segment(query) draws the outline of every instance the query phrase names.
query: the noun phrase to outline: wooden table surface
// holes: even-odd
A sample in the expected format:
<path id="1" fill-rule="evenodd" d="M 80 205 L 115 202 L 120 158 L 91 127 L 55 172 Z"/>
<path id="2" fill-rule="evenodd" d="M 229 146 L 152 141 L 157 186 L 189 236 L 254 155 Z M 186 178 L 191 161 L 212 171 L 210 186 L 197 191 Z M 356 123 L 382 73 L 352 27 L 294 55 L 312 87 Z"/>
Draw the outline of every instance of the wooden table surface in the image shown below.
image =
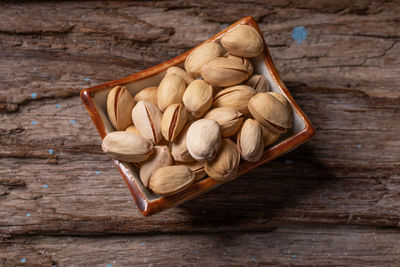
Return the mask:
<path id="1" fill-rule="evenodd" d="M 179 265 L 202 266 L 226 265 L 381 266 L 400 266 L 400 36 L 400 1 L 251 1 L 191 1 L 86 2 L 46 2 L 0 3 L 0 266 L 175 266 Z M 122 178 L 110 160 L 101 151 L 101 140 L 78 95 L 81 89 L 126 76 L 167 60 L 198 44 L 247 14 L 253 16 L 259 24 L 279 71 L 295 99 L 312 121 L 318 133 L 313 140 L 281 158 L 275 160 L 242 177 L 185 204 L 148 218 L 139 213 Z"/>

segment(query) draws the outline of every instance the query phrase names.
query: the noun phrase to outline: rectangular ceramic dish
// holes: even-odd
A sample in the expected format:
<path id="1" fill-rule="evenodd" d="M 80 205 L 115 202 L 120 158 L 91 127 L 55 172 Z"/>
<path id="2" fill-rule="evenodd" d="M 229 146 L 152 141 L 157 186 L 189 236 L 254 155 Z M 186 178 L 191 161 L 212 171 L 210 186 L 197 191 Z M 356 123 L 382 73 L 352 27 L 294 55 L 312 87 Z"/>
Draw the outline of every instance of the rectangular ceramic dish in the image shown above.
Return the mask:
<path id="1" fill-rule="evenodd" d="M 238 173 L 239 176 L 257 167 L 294 149 L 310 139 L 314 136 L 315 131 L 311 123 L 295 101 L 282 81 L 274 65 L 270 54 L 263 38 L 265 48 L 262 54 L 255 58 L 251 58 L 255 73 L 264 75 L 268 80 L 271 86 L 271 91 L 280 92 L 286 96 L 292 107 L 294 120 L 292 128 L 286 133 L 271 147 L 265 150 L 263 156 L 259 161 L 250 163 L 250 162 L 241 161 Z M 106 104 L 107 95 L 110 90 L 117 85 L 125 85 L 132 95 L 144 88 L 152 86 L 158 86 L 166 71 L 170 67 L 175 65 L 182 67 L 185 60 L 191 51 L 190 50 L 170 60 L 153 67 L 132 75 L 87 89 L 81 90 L 81 98 L 89 113 L 101 137 L 104 138 L 106 134 L 114 130 L 107 117 Z M 153 193 L 143 186 L 138 175 L 138 170 L 133 164 L 121 162 L 117 160 L 113 160 L 125 181 L 139 209 L 143 215 L 147 216 L 180 204 L 206 192 L 222 184 L 209 177 L 203 179 L 194 183 L 190 187 L 183 191 L 171 196 L 163 197 Z M 258 26 L 252 17 L 245 17 L 203 43 L 220 39 L 226 33 L 241 24 L 246 24 L 253 27 L 263 36 Z"/>

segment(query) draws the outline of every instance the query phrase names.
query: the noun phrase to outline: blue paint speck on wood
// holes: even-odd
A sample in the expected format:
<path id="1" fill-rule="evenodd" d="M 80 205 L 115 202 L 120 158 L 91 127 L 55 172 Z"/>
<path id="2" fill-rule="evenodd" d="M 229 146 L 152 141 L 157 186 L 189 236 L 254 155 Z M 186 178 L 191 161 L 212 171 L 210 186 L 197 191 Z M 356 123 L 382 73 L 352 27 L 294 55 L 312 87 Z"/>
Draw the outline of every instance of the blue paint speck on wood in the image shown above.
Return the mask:
<path id="1" fill-rule="evenodd" d="M 46 184 L 43 185 L 44 188 L 48 188 L 48 185 Z"/>
<path id="2" fill-rule="evenodd" d="M 30 123 L 33 125 L 37 125 L 37 121 L 35 120 Z"/>
<path id="3" fill-rule="evenodd" d="M 292 38 L 298 43 L 296 44 L 301 44 L 302 42 L 306 40 L 307 36 L 307 30 L 302 26 L 298 26 L 294 28 L 292 34 Z"/>
<path id="4" fill-rule="evenodd" d="M 84 80 L 85 82 L 89 82 L 90 80 L 90 78 L 85 78 Z"/>
<path id="5" fill-rule="evenodd" d="M 146 244 L 143 242 L 141 242 L 141 246 L 144 246 Z"/>
<path id="6" fill-rule="evenodd" d="M 359 148 L 362 148 L 362 144 L 358 144 L 357 147 L 357 148 L 361 149 Z"/>
<path id="7" fill-rule="evenodd" d="M 70 121 L 71 124 L 76 124 L 76 121 L 72 119 Z"/>
<path id="8" fill-rule="evenodd" d="M 107 264 L 107 267 L 112 267 L 112 264 Z"/>
<path id="9" fill-rule="evenodd" d="M 97 176 L 98 175 L 100 174 L 100 171 L 97 171 L 95 172 Z"/>
<path id="10" fill-rule="evenodd" d="M 254 263 L 255 259 L 256 261 L 255 257 L 251 257 L 251 259 Z"/>
<path id="11" fill-rule="evenodd" d="M 290 256 L 292 257 L 290 258 L 296 258 L 298 256 L 294 254 Z"/>
<path id="12" fill-rule="evenodd" d="M 53 149 L 49 149 L 48 153 L 49 151 L 49 154 L 53 155 L 51 154 L 54 154 L 54 150 Z"/>
<path id="13" fill-rule="evenodd" d="M 199 254 L 199 251 L 197 250 L 194 251 L 195 254 Z"/>
<path id="14" fill-rule="evenodd" d="M 31 95 L 32 99 L 36 99 L 37 95 L 37 93 L 32 93 Z"/>
<path id="15" fill-rule="evenodd" d="M 24 258 L 20 260 L 21 263 L 25 263 L 26 262 L 26 258 Z"/>
<path id="16" fill-rule="evenodd" d="M 61 105 L 57 104 L 56 107 L 58 109 L 62 108 L 61 107 Z"/>
<path id="17" fill-rule="evenodd" d="M 293 161 L 291 160 L 285 160 L 285 164 L 287 164 L 288 165 L 293 163 Z"/>
<path id="18" fill-rule="evenodd" d="M 32 215 L 29 213 L 27 213 L 26 216 L 29 217 Z"/>

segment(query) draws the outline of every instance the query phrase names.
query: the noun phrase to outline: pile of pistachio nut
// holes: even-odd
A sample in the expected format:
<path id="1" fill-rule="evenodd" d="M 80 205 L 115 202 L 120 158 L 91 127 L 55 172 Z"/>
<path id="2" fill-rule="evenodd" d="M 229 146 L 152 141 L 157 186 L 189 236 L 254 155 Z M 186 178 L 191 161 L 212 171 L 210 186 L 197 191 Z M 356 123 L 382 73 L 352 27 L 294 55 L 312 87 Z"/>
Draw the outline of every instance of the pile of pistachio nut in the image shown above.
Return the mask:
<path id="1" fill-rule="evenodd" d="M 116 131 L 111 132 L 103 139 L 102 150 L 111 157 L 126 162 L 133 162 L 140 168 L 139 175 L 143 185 L 159 195 L 168 196 L 183 190 L 206 175 L 218 181 L 227 181 L 235 178 L 241 158 L 247 161 L 254 162 L 260 160 L 265 148 L 273 144 L 280 135 L 292 127 L 292 112 L 290 104 L 284 95 L 270 91 L 268 80 L 262 75 L 253 74 L 253 66 L 249 58 L 258 56 L 264 49 L 263 40 L 253 27 L 246 25 L 239 25 L 228 32 L 219 40 L 201 45 L 190 53 L 185 62 L 184 69 L 174 66 L 169 68 L 158 87 L 144 88 L 133 97 L 124 86 L 117 86 L 109 92 L 107 100 L 107 110 L 109 119 Z"/>

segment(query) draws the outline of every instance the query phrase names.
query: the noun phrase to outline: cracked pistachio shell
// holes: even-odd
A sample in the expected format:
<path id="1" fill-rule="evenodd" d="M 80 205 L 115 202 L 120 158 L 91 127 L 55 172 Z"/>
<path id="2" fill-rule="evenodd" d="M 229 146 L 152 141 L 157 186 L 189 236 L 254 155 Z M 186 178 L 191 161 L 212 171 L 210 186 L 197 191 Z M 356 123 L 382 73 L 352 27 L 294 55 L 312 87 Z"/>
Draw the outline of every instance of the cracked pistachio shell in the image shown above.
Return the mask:
<path id="1" fill-rule="evenodd" d="M 264 142 L 262 128 L 261 124 L 255 120 L 251 119 L 247 119 L 244 123 L 238 135 L 237 140 L 237 144 L 242 158 L 247 161 L 252 162 L 258 161 L 262 157 L 264 149 Z"/>
<path id="2" fill-rule="evenodd" d="M 149 159 L 142 163 L 139 174 L 140 178 L 142 182 L 145 187 L 148 187 L 149 181 L 151 176 L 160 168 L 169 166 L 173 165 L 173 161 L 170 150 L 167 146 L 154 146 L 154 151 L 152 155 L 150 155 Z"/>
<path id="3" fill-rule="evenodd" d="M 150 103 L 154 105 L 158 105 L 157 98 L 157 92 L 158 88 L 156 87 L 149 87 L 142 89 L 142 90 L 135 94 L 134 98 L 133 98 L 135 102 L 136 103 L 142 100 Z"/>
<path id="4" fill-rule="evenodd" d="M 192 161 L 194 162 L 187 163 L 183 163 L 179 164 L 187 167 L 193 172 L 195 176 L 195 180 L 197 181 L 203 178 L 207 175 L 204 168 L 204 162 L 198 161 Z"/>
<path id="5" fill-rule="evenodd" d="M 220 128 L 218 124 L 215 120 L 205 119 L 199 119 L 191 124 L 188 130 L 186 142 L 188 150 L 191 155 L 195 160 L 202 161 L 209 160 L 214 158 L 220 146 L 221 140 L 221 133 Z"/>
<path id="6" fill-rule="evenodd" d="M 205 112 L 209 110 L 212 104 L 213 98 L 213 87 L 203 80 L 194 80 L 187 88 L 183 96 L 183 102 L 185 106 L 189 113 L 193 115 L 195 118 L 199 118 L 203 116 Z"/>
<path id="7" fill-rule="evenodd" d="M 105 153 L 111 157 L 121 161 L 130 162 L 140 162 L 148 159 L 153 151 L 153 145 L 150 141 L 139 135 L 133 133 L 122 131 L 115 131 L 106 135 L 102 142 L 102 149 Z"/>
<path id="8" fill-rule="evenodd" d="M 134 133 L 140 135 L 140 134 L 137 129 L 134 125 L 129 125 L 131 126 L 127 127 L 125 131 L 128 132 Z"/>
<path id="9" fill-rule="evenodd" d="M 230 53 L 242 57 L 255 57 L 259 55 L 263 50 L 263 41 L 257 30 L 252 27 L 248 25 L 240 25 L 225 34 L 221 39 L 221 45 Z"/>
<path id="10" fill-rule="evenodd" d="M 125 86 L 115 86 L 109 93 L 107 99 L 107 111 L 109 119 L 114 128 L 119 131 L 124 130 L 130 125 L 132 124 L 132 120 L 130 114 L 131 111 L 134 105 L 134 101 L 133 98 L 127 90 Z"/>
<path id="11" fill-rule="evenodd" d="M 216 108 L 212 109 L 208 112 L 206 114 L 203 118 L 215 120 L 219 125 L 221 129 L 221 133 L 222 137 L 228 137 L 234 135 L 240 128 L 242 124 L 243 120 L 243 114 L 231 108 L 225 107 L 218 107 L 220 108 Z"/>
<path id="12" fill-rule="evenodd" d="M 223 55 L 225 51 L 219 44 L 213 42 L 209 43 L 203 44 L 192 51 L 186 59 L 184 67 L 188 74 L 194 77 L 199 77 L 201 68 L 203 65 L 217 57 L 219 57 Z"/>
<path id="13" fill-rule="evenodd" d="M 212 85 L 219 86 L 223 87 L 236 85 L 247 79 L 249 76 L 247 67 L 240 61 L 235 59 L 231 59 L 222 57 L 217 57 L 202 66 L 201 71 L 201 75 L 205 81 Z"/>
<path id="14" fill-rule="evenodd" d="M 161 130 L 164 137 L 167 141 L 174 141 L 181 131 L 186 123 L 187 119 L 187 112 L 183 105 L 181 104 L 171 104 L 165 111 L 162 117 L 161 126 Z"/>
<path id="15" fill-rule="evenodd" d="M 157 92 L 157 96 L 158 106 L 162 111 L 166 111 L 165 110 L 169 105 L 177 103 L 182 103 L 182 98 L 185 91 L 186 87 L 184 79 L 180 76 L 175 74 L 169 74 L 163 78 L 159 85 Z"/>
<path id="16" fill-rule="evenodd" d="M 279 133 L 276 133 L 263 126 L 262 127 L 263 136 L 264 142 L 264 147 L 268 147 L 275 143 L 278 139 L 280 135 Z"/>
<path id="17" fill-rule="evenodd" d="M 185 82 L 186 85 L 189 85 L 194 79 L 193 77 L 189 75 L 186 71 L 181 68 L 176 66 L 171 66 L 173 67 L 168 68 L 166 72 L 166 75 L 173 74 L 175 74 L 183 78 Z"/>
<path id="18" fill-rule="evenodd" d="M 277 99 L 283 104 L 289 108 L 290 108 L 290 105 L 287 99 L 284 95 L 277 92 L 269 92 L 269 94 L 273 96 Z"/>
<path id="19" fill-rule="evenodd" d="M 160 195 L 167 196 L 172 195 L 189 187 L 195 180 L 195 175 L 188 167 L 180 165 L 173 166 L 169 166 L 158 169 L 150 178 L 149 186 L 152 191 Z"/>
<path id="20" fill-rule="evenodd" d="M 161 127 L 161 123 L 162 113 L 157 106 L 145 101 L 139 101 L 132 110 L 132 119 L 135 126 L 137 130 L 141 135 L 149 140 L 154 144 L 158 144 L 162 140 Z"/>
<path id="21" fill-rule="evenodd" d="M 254 69 L 252 64 L 250 60 L 246 58 L 233 55 L 228 53 L 226 56 L 227 58 L 231 59 L 235 59 L 239 61 L 244 65 L 245 65 L 247 72 L 249 76 L 252 74 Z"/>
<path id="22" fill-rule="evenodd" d="M 194 161 L 193 157 L 190 154 L 187 147 L 186 143 L 187 133 L 191 123 L 187 123 L 178 136 L 171 144 L 171 153 L 175 161 L 179 162 L 183 162 L 185 163 Z"/>
<path id="23" fill-rule="evenodd" d="M 287 129 L 292 127 L 293 115 L 290 106 L 285 104 L 283 98 L 274 96 L 275 95 L 268 92 L 266 93 L 259 93 L 250 99 L 248 105 L 251 115 L 259 122 L 264 126 L 275 133 L 281 133 L 286 132 Z"/>
<path id="24" fill-rule="evenodd" d="M 253 75 L 246 81 L 246 85 L 250 86 L 255 89 L 257 93 L 269 92 L 270 90 L 270 85 L 267 79 L 262 75 Z"/>
<path id="25" fill-rule="evenodd" d="M 237 171 L 240 161 L 240 154 L 235 143 L 231 140 L 227 138 L 221 140 L 221 147 L 216 156 L 213 160 L 206 161 L 204 167 L 207 174 L 212 178 L 218 181 L 228 181 L 233 179 L 236 177 Z"/>
<path id="26" fill-rule="evenodd" d="M 249 100 L 256 94 L 256 91 L 252 88 L 248 86 L 244 85 L 238 85 L 236 86 L 229 87 L 222 90 L 215 95 L 214 100 L 212 107 L 216 108 L 217 107 L 228 107 L 240 112 L 244 114 L 249 114 L 248 104 Z"/>

